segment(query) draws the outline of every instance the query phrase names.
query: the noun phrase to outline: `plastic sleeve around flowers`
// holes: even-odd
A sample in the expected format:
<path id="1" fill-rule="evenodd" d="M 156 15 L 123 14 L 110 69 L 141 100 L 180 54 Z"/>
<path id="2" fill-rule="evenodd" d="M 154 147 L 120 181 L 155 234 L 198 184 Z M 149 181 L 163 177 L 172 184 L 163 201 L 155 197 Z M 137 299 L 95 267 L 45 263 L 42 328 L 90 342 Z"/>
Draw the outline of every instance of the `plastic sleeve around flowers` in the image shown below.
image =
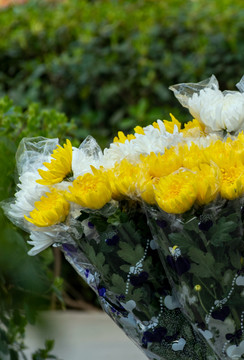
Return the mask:
<path id="1" fill-rule="evenodd" d="M 66 258 L 87 283 L 96 293 L 105 312 L 112 318 L 146 355 L 150 359 L 164 360 L 217 359 L 210 348 L 206 345 L 201 336 L 197 335 L 189 323 L 182 314 L 178 303 L 173 294 L 158 256 L 155 243 L 146 224 L 146 217 L 137 207 L 136 211 L 125 212 L 119 207 L 115 207 L 113 211 L 109 208 L 109 215 L 103 212 L 96 212 L 88 214 L 82 214 L 72 226 L 77 232 L 72 241 L 62 241 L 61 248 Z"/>
<path id="2" fill-rule="evenodd" d="M 243 258 L 244 254 L 243 231 L 243 198 L 234 200 L 223 200 L 204 207 L 196 212 L 189 211 L 181 215 L 170 215 L 154 207 L 146 207 L 150 227 L 157 244 L 162 263 L 172 286 L 175 290 L 183 311 L 196 330 L 205 337 L 220 359 L 240 359 L 244 353 L 244 314 L 243 297 L 244 277 Z"/>

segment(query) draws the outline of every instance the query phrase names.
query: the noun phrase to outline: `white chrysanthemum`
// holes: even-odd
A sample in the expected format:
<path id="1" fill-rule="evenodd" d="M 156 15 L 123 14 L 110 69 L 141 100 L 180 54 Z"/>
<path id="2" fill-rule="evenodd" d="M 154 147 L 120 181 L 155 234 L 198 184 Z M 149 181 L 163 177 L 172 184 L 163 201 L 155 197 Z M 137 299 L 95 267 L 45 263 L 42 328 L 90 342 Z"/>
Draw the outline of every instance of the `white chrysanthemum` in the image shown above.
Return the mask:
<path id="1" fill-rule="evenodd" d="M 73 177 L 76 178 L 85 174 L 86 173 L 91 173 L 92 171 L 90 165 L 94 166 L 95 168 L 99 168 L 100 164 L 101 161 L 95 159 L 91 157 L 87 157 L 81 149 L 73 148 L 72 157 L 72 165 Z"/>
<path id="2" fill-rule="evenodd" d="M 50 232 L 47 233 L 43 232 L 33 231 L 30 235 L 30 241 L 26 241 L 32 246 L 31 251 L 30 249 L 28 253 L 31 257 L 32 256 L 36 255 L 50 246 L 55 242 L 54 233 Z"/>
<path id="3" fill-rule="evenodd" d="M 101 159 L 103 155 L 101 149 L 97 143 L 95 139 L 90 136 L 88 136 L 82 143 L 79 148 L 79 149 L 73 147 L 72 156 L 72 165 L 73 177 L 76 178 L 85 174 L 86 173 L 91 173 L 91 165 L 95 167 L 95 168 L 99 168 L 99 167 L 101 163 Z"/>
<path id="4" fill-rule="evenodd" d="M 56 224 L 58 225 L 54 225 L 47 228 L 34 228 L 30 233 L 30 241 L 26 241 L 33 247 L 29 250 L 28 254 L 32 256 L 33 256 L 44 250 L 56 242 L 62 243 L 63 242 L 69 242 L 70 238 L 72 242 L 72 237 L 69 230 L 70 230 L 69 226 L 68 226 L 64 224 Z"/>
<path id="5" fill-rule="evenodd" d="M 238 132 L 244 129 L 244 76 L 236 86 L 241 91 L 227 91 L 221 92 L 219 89 L 219 85 L 216 78 L 213 74 L 209 79 L 204 80 L 198 83 L 184 83 L 171 86 L 169 89 L 173 91 L 176 97 L 184 107 L 188 108 L 193 117 L 203 124 L 206 128 L 205 130 L 209 132 L 217 131 Z"/>
<path id="6" fill-rule="evenodd" d="M 102 159 L 101 165 L 105 168 L 108 169 L 114 166 L 115 163 L 121 161 L 125 158 L 131 161 L 135 160 L 137 158 L 137 154 L 135 152 L 135 147 L 134 142 L 127 140 L 123 143 L 111 143 L 110 148 L 106 148 L 104 151 L 104 155 Z"/>
<path id="7" fill-rule="evenodd" d="M 123 143 L 118 142 L 110 144 L 110 147 L 104 150 L 104 155 L 101 161 L 101 165 L 108 169 L 109 168 L 113 167 L 116 162 L 120 162 L 125 158 L 131 162 L 137 162 L 139 159 L 141 154 L 148 155 L 152 152 L 159 153 L 163 154 L 166 148 L 176 145 L 183 140 L 182 134 L 179 133 L 177 126 L 175 126 L 173 134 L 167 132 L 163 123 L 161 120 L 158 120 L 159 129 L 151 125 L 144 128 L 144 134 L 135 134 L 136 138 L 131 140 L 127 140 Z"/>
<path id="8" fill-rule="evenodd" d="M 217 89 L 206 88 L 202 90 L 198 93 L 194 93 L 192 97 L 189 99 L 188 104 L 189 110 L 193 117 L 200 121 L 206 126 L 209 131 L 216 131 L 225 130 L 228 132 L 233 132 L 242 130 L 244 126 L 244 94 L 237 92 L 231 92 L 223 93 Z"/>
<path id="9" fill-rule="evenodd" d="M 58 143 L 58 139 L 48 139 L 41 137 L 35 138 L 23 138 L 19 146 L 16 154 L 17 166 L 19 177 L 18 189 L 12 202 L 3 202 L 2 206 L 6 215 L 8 216 L 13 223 L 28 231 L 29 226 L 24 219 L 24 215 L 28 216 L 30 212 L 34 209 L 34 205 L 36 201 L 40 200 L 40 197 L 50 190 L 46 187 L 35 182 L 41 178 L 38 172 L 38 169 L 45 169 L 43 162 L 50 162 L 52 152 Z"/>
<path id="10" fill-rule="evenodd" d="M 16 192 L 14 201 L 10 203 L 3 204 L 3 208 L 6 215 L 10 218 L 12 222 L 24 229 L 28 231 L 29 225 L 24 219 L 24 215 L 29 216 L 29 214 L 34 208 L 35 202 L 39 200 L 45 193 L 49 191 L 49 188 L 45 186 L 37 184 L 36 180 L 41 178 L 36 170 L 32 172 L 26 172 L 22 174 L 19 179 L 21 181 L 18 185 L 19 190 Z"/>

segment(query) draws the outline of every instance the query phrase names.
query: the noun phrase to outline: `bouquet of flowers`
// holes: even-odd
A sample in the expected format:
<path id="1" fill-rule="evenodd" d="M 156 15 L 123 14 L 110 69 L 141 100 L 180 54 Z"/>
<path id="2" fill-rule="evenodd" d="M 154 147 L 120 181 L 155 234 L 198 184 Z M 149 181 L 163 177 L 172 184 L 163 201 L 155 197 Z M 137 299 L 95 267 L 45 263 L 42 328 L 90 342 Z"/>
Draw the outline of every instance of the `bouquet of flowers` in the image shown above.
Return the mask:
<path id="1" fill-rule="evenodd" d="M 196 84 L 179 84 L 171 88 L 182 104 L 189 109 L 194 118 L 182 127 L 180 122 L 171 115 L 171 121 L 158 121 L 144 128 L 136 127 L 134 134 L 125 135 L 120 131 L 111 145 L 102 152 L 94 139 L 88 137 L 77 150 L 68 140 L 62 148 L 57 141 L 40 138 L 23 140 L 17 154 L 20 184 L 14 200 L 3 204 L 7 216 L 15 223 L 30 232 L 31 256 L 53 244 L 62 248 L 67 259 L 98 295 L 104 309 L 144 351 L 149 359 L 239 359 L 244 355 L 243 262 L 244 249 L 243 236 L 244 149 L 244 108 L 243 81 L 238 84 L 239 92 L 219 92 L 217 79 L 213 76 L 206 81 Z"/>
<path id="2" fill-rule="evenodd" d="M 156 246 L 147 223 L 146 216 L 137 202 L 121 197 L 112 196 L 112 183 L 109 182 L 104 170 L 98 169 L 101 165 L 106 166 L 105 156 L 109 159 L 107 167 L 111 167 L 113 149 L 107 149 L 108 155 L 103 155 L 95 140 L 90 137 L 78 149 L 72 147 L 69 141 L 62 147 L 57 144 L 57 139 L 50 140 L 42 138 L 23 139 L 17 153 L 17 164 L 20 182 L 14 200 L 7 201 L 2 205 L 7 215 L 14 223 L 30 233 L 30 243 L 33 247 L 28 254 L 34 255 L 51 245 L 60 247 L 66 258 L 79 274 L 96 293 L 103 309 L 143 351 L 149 359 L 167 360 L 176 359 L 188 360 L 192 358 L 213 360 L 217 359 L 212 350 L 196 332 L 180 310 L 180 306 L 173 293 L 160 261 Z M 118 156 L 123 157 L 122 150 Z"/>

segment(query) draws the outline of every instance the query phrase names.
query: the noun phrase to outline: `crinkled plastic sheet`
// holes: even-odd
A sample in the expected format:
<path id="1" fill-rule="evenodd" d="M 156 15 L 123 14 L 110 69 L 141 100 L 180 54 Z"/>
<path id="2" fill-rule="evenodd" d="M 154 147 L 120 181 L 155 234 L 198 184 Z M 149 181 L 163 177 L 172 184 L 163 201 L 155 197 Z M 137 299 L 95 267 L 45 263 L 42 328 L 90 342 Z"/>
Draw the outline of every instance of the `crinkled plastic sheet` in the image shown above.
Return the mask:
<path id="1" fill-rule="evenodd" d="M 213 74 L 211 77 L 198 83 L 187 83 L 177 84 L 169 87 L 174 93 L 174 94 L 182 106 L 186 107 L 194 118 L 195 118 L 203 124 L 205 128 L 205 132 L 210 132 L 208 133 L 217 132 L 223 136 L 227 133 L 236 134 L 244 130 L 244 76 L 236 85 L 239 91 L 225 91 L 221 92 L 216 78 Z"/>
<path id="2" fill-rule="evenodd" d="M 182 106 L 188 108 L 188 103 L 190 97 L 191 99 L 194 93 L 199 94 L 201 90 L 208 88 L 215 90 L 215 89 L 219 89 L 218 81 L 214 75 L 211 76 L 211 77 L 200 82 L 196 83 L 183 83 L 170 86 L 169 89 L 173 91 L 175 96 Z"/>
<path id="3" fill-rule="evenodd" d="M 38 169 L 43 168 L 43 162 L 47 162 L 50 161 L 51 155 L 58 143 L 58 139 L 49 139 L 42 137 L 37 137 L 33 138 L 23 138 L 20 143 L 16 155 L 16 164 L 18 177 L 17 186 L 17 190 L 14 198 L 1 202 L 1 205 L 6 215 L 13 223 L 26 231 L 31 232 L 34 227 L 24 219 L 24 215 L 29 215 L 29 212 L 33 210 L 35 202 L 39 200 L 42 195 L 49 190 L 48 187 L 37 184 L 36 180 L 40 178 L 38 173 Z"/>
<path id="4" fill-rule="evenodd" d="M 28 172 L 35 171 L 42 167 L 43 162 L 47 161 L 49 157 L 60 141 L 57 138 L 53 139 L 49 139 L 42 137 L 35 137 L 33 138 L 23 138 L 20 143 L 18 149 L 16 153 L 16 159 L 18 174 L 20 177 L 24 172 Z"/>
<path id="5" fill-rule="evenodd" d="M 244 357 L 244 265 L 243 260 L 244 252 L 243 229 L 243 199 L 229 201 L 223 200 L 218 202 L 214 205 L 204 207 L 202 211 L 189 212 L 182 215 L 171 215 L 152 207 L 146 207 L 151 230 L 158 245 L 160 256 L 166 272 L 172 286 L 175 290 L 179 301 L 185 314 L 196 330 L 204 336 L 221 360 L 226 359 L 240 359 Z"/>
<path id="6" fill-rule="evenodd" d="M 71 205 L 70 217 L 64 223 L 45 228 L 38 227 L 25 220 L 24 216 L 28 217 L 30 212 L 34 209 L 35 202 L 40 200 L 41 196 L 50 191 L 49 187 L 38 184 L 36 181 L 41 178 L 37 169 L 42 169 L 47 170 L 42 163 L 50 162 L 52 153 L 59 143 L 58 139 L 49 139 L 42 137 L 34 137 L 32 138 L 23 138 L 20 143 L 16 155 L 16 163 L 18 179 L 17 182 L 17 190 L 14 198 L 3 201 L 0 204 L 4 211 L 6 216 L 17 226 L 30 233 L 31 240 L 29 243 L 35 247 L 28 253 L 33 256 L 47 247 L 54 243 L 57 237 L 61 238 L 63 232 L 67 231 L 73 210 L 75 211 L 75 205 Z M 82 143 L 79 148 L 73 148 L 73 170 L 75 177 L 91 170 L 90 165 L 96 166 L 102 156 L 102 152 L 96 141 L 89 135 Z M 63 181 L 62 183 L 55 186 L 59 187 L 67 187 L 67 182 Z"/>
<path id="7" fill-rule="evenodd" d="M 104 310 L 123 330 L 129 337 L 145 354 L 149 359 L 166 360 L 174 360 L 204 359 L 212 360 L 217 359 L 202 337 L 197 335 L 189 323 L 182 314 L 173 294 L 160 262 L 154 241 L 151 237 L 149 229 L 146 225 L 146 216 L 137 212 L 128 214 L 122 213 L 117 209 L 113 215 L 110 208 L 109 216 L 96 212 L 87 217 L 82 213 L 80 220 L 82 227 L 78 226 L 77 230 L 83 236 L 73 242 L 68 241 L 62 243 L 61 248 L 66 258 L 79 274 L 96 293 Z M 120 223 L 115 225 L 116 215 Z"/>
<path id="8" fill-rule="evenodd" d="M 194 95 L 192 94 L 199 94 L 201 90 L 207 89 L 218 90 L 219 86 L 218 81 L 214 75 L 211 76 L 211 77 L 197 83 L 182 83 L 170 86 L 169 89 L 172 90 L 175 96 L 182 106 L 188 108 L 188 103 L 189 99 Z M 244 93 L 244 76 L 243 76 L 240 81 L 236 84 L 236 86 L 240 93 Z M 224 91 L 223 94 L 233 93 L 235 92 L 229 91 Z"/>

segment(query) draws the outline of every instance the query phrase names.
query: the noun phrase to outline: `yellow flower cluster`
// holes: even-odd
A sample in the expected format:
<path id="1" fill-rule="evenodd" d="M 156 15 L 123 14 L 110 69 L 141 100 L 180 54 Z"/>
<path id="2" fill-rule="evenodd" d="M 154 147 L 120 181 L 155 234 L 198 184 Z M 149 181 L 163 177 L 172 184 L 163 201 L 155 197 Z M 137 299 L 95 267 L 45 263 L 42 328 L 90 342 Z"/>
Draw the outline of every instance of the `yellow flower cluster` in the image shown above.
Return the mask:
<path id="1" fill-rule="evenodd" d="M 71 203 L 76 204 L 82 207 L 95 210 L 101 208 L 112 200 L 132 199 L 143 201 L 151 205 L 157 205 L 163 210 L 169 213 L 179 214 L 188 211 L 193 205 L 202 206 L 215 200 L 217 196 L 227 199 L 234 199 L 244 194 L 244 136 L 241 132 L 236 139 L 216 140 L 206 147 L 184 141 L 178 145 L 167 149 L 164 154 L 140 155 L 140 161 L 132 163 L 125 159 L 116 164 L 113 168 L 106 170 L 101 167 L 99 171 L 91 166 L 92 173 L 87 173 L 72 180 L 72 145 L 68 139 L 63 147 L 59 146 L 53 151 L 51 163 L 43 163 L 47 170 L 38 170 L 41 178 L 38 183 L 49 187 L 49 191 L 35 203 L 35 209 L 25 219 L 35 225 L 41 227 L 50 226 L 64 221 L 69 213 Z M 177 126 L 178 132 L 182 132 L 183 136 L 198 139 L 204 135 L 204 129 L 197 120 L 190 121 L 182 130 L 180 122 L 171 115 L 171 122 L 163 121 L 167 132 L 174 133 Z M 114 139 L 114 143 L 134 140 L 136 134 L 144 134 L 144 128 L 137 126 L 134 134 L 125 136 L 122 132 L 118 132 L 118 137 Z M 70 181 L 65 185 L 66 190 L 58 186 L 65 181 Z M 160 129 L 158 123 L 153 123 L 153 127 Z"/>
<path id="2" fill-rule="evenodd" d="M 108 177 L 112 191 L 112 198 L 116 199 L 129 198 L 138 200 L 142 199 L 149 204 L 157 204 L 160 208 L 169 213 L 179 214 L 187 211 L 195 204 L 199 206 L 205 205 L 215 200 L 217 196 L 231 200 L 239 197 L 244 194 L 244 136 L 241 132 L 238 137 L 233 140 L 229 137 L 226 141 L 220 140 L 213 142 L 207 147 L 201 147 L 193 143 L 189 147 L 186 143 L 167 149 L 163 155 L 152 153 L 147 156 L 141 156 L 139 163 L 132 164 L 125 160 L 118 164 L 112 169 L 104 173 Z"/>
<path id="3" fill-rule="evenodd" d="M 93 168 L 94 174 L 86 173 L 85 175 L 77 177 L 73 182 L 72 186 L 68 187 L 70 192 L 66 191 L 65 196 L 68 200 L 75 203 L 80 205 L 82 207 L 91 209 L 95 210 L 96 209 L 100 209 L 107 203 L 111 200 L 112 190 L 111 192 L 110 184 L 107 177 L 103 173 L 102 171 L 99 171 Z"/>
<path id="4" fill-rule="evenodd" d="M 83 176 L 77 177 L 69 187 L 69 191 L 64 191 L 58 190 L 58 184 L 62 182 L 68 177 L 72 176 L 72 146 L 69 140 L 67 140 L 63 147 L 59 145 L 53 152 L 51 162 L 42 164 L 48 169 L 47 171 L 39 169 L 39 173 L 42 178 L 43 179 L 37 180 L 37 183 L 48 186 L 50 190 L 35 203 L 35 209 L 30 212 L 30 217 L 25 216 L 26 220 L 39 227 L 51 226 L 64 221 L 69 213 L 70 203 L 75 203 L 85 208 L 94 209 L 100 209 L 111 200 L 112 191 L 107 176 L 105 176 L 103 172 L 93 168 L 93 174 L 87 173 Z"/>

